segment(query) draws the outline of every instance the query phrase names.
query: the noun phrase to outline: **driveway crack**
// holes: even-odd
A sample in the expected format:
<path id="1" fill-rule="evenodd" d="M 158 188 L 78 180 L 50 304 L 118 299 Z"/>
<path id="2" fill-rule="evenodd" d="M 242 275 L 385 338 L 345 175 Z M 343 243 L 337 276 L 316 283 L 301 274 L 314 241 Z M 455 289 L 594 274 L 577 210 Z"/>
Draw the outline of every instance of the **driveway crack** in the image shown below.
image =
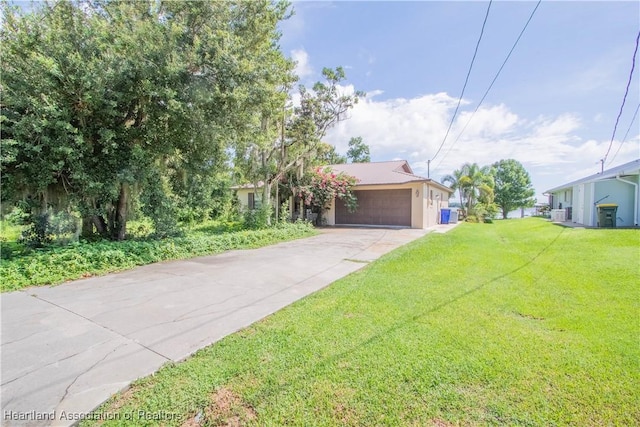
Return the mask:
<path id="1" fill-rule="evenodd" d="M 76 376 L 72 382 L 66 387 L 65 392 L 63 396 L 60 400 L 56 406 L 58 407 L 65 399 L 69 393 L 70 388 L 78 381 L 78 379 L 97 366 L 105 360 L 108 356 L 124 346 L 124 344 L 120 344 L 112 350 L 107 352 L 104 356 L 82 372 Z"/>

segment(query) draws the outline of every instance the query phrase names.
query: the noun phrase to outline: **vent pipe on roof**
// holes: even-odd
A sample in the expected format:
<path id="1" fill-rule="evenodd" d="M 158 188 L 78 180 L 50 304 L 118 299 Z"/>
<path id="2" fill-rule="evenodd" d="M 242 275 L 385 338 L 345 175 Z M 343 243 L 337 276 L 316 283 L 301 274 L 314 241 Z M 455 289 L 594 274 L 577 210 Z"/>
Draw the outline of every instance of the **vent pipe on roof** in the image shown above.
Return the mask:
<path id="1" fill-rule="evenodd" d="M 620 177 L 620 175 L 616 175 L 615 179 L 621 182 L 629 184 L 634 186 L 635 187 L 634 198 L 634 225 L 638 227 L 638 203 L 640 195 L 638 191 L 638 184 L 625 180 Z"/>

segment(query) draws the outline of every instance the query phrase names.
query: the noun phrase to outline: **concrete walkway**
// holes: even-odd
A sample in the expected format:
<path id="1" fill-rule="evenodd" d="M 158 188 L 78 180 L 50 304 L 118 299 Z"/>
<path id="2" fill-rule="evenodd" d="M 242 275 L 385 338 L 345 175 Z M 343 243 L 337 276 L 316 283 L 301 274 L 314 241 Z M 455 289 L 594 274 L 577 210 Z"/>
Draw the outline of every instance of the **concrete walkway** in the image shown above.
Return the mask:
<path id="1" fill-rule="evenodd" d="M 2 426 L 70 425 L 136 379 L 148 375 L 169 361 L 180 361 L 196 351 L 256 321 L 362 267 L 379 256 L 426 234 L 424 230 L 402 229 L 333 228 L 324 230 L 317 236 L 254 250 L 235 251 L 187 260 L 154 264 L 115 274 L 81 280 L 54 287 L 37 287 L 2 295 L 1 378 Z M 454 226 L 437 226 L 435 231 L 446 231 Z"/>

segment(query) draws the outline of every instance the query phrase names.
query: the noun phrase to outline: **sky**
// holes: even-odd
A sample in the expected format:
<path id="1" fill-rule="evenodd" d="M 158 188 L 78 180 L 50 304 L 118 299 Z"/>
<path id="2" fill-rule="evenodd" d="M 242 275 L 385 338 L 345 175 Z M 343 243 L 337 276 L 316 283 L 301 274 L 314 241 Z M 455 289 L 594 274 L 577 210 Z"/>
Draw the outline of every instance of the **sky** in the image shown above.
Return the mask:
<path id="1" fill-rule="evenodd" d="M 300 83 L 308 87 L 321 78 L 322 67 L 344 67 L 347 75 L 342 91 L 360 90 L 368 94 L 349 112 L 349 117 L 328 132 L 324 141 L 335 145 L 339 153 L 346 153 L 350 138 L 360 136 L 370 148 L 372 161 L 406 159 L 417 174 L 439 180 L 467 162 L 489 165 L 501 159 L 513 158 L 521 162 L 530 175 L 539 201 L 546 201 L 545 190 L 599 172 L 606 153 L 605 169 L 640 158 L 640 117 L 632 119 L 640 103 L 640 52 L 635 61 L 635 69 L 613 141 L 609 148 L 631 71 L 640 25 L 640 1 L 607 1 L 595 2 L 543 0 L 484 101 L 479 104 L 537 4 L 531 1 L 493 1 L 464 94 L 460 97 L 489 4 L 485 1 L 306 1 L 293 3 L 294 15 L 280 24 L 282 52 L 296 61 Z M 460 107 L 446 140 L 445 135 L 459 100 Z"/>

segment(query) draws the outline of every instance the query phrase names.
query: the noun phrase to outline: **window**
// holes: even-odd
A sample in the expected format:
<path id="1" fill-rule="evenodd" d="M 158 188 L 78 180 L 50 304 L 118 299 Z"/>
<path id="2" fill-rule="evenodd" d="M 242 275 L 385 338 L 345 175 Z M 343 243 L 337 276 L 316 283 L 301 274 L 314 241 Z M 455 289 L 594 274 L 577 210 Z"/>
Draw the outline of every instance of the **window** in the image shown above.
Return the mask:
<path id="1" fill-rule="evenodd" d="M 255 209 L 255 194 L 253 193 L 248 193 L 248 208 L 251 210 Z"/>

